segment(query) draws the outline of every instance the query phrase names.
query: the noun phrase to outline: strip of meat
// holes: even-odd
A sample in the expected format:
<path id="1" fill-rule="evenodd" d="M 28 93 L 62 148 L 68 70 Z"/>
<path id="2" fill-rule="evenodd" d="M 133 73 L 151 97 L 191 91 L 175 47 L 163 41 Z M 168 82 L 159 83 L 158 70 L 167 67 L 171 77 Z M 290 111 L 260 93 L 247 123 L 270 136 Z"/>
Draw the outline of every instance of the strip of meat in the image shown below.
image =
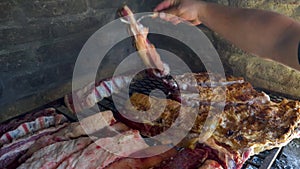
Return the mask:
<path id="1" fill-rule="evenodd" d="M 57 131 L 58 131 L 66 126 L 66 124 L 64 124 L 57 127 L 51 127 L 51 128 L 40 131 L 33 135 L 29 137 L 20 139 L 16 141 L 11 143 L 4 146 L 0 149 L 0 168 L 4 168 L 9 166 L 13 166 L 11 167 L 14 168 L 20 164 L 17 159 L 21 157 L 39 138 L 48 136 Z"/>
<path id="2" fill-rule="evenodd" d="M 58 142 L 71 140 L 69 138 L 62 136 L 56 136 L 54 132 L 54 134 L 48 135 L 47 135 L 36 140 L 35 140 L 34 144 L 29 147 L 25 154 L 20 157 L 18 161 L 19 163 L 23 163 L 24 162 L 29 158 L 36 152 L 41 149 L 45 147 L 55 143 Z"/>
<path id="3" fill-rule="evenodd" d="M 104 112 L 100 112 L 102 113 L 101 115 L 98 113 L 92 116 L 86 117 L 88 118 L 83 119 L 81 123 L 76 122 L 74 123 L 69 124 L 68 126 L 61 130 L 51 135 L 50 135 L 37 139 L 34 145 L 30 147 L 26 153 L 21 157 L 19 161 L 23 162 L 35 152 L 41 149 L 42 148 L 59 141 L 64 141 L 69 139 L 70 138 L 75 138 L 89 134 L 91 134 L 97 131 L 99 131 L 105 127 L 107 127 L 105 123 L 101 123 L 101 120 L 104 120 L 110 123 L 106 124 L 110 126 L 114 124 L 115 124 L 115 120 L 113 117 L 112 112 L 108 111 Z M 125 128 L 120 125 L 120 124 L 115 127 L 113 125 L 112 128 L 115 128 L 121 130 Z M 86 130 L 82 129 L 82 125 L 84 126 Z"/>
<path id="4" fill-rule="evenodd" d="M 123 88 L 130 83 L 133 76 L 134 75 L 126 75 L 122 76 L 117 76 L 110 79 L 103 80 L 98 83 L 91 83 L 88 85 L 82 88 L 75 91 L 71 94 L 65 95 L 64 102 L 71 112 L 75 113 L 75 105 L 76 107 L 76 111 L 79 112 L 85 109 L 93 107 L 96 103 L 100 101 L 104 98 L 111 96 L 113 93 L 117 93 Z"/>
<path id="5" fill-rule="evenodd" d="M 177 82 L 181 92 L 180 97 L 180 101 L 185 101 L 183 104 L 190 106 L 196 106 L 208 104 L 208 105 L 213 104 L 217 104 L 220 102 L 226 101 L 226 104 L 233 104 L 246 103 L 250 104 L 257 103 L 265 103 L 270 101 L 269 96 L 262 92 L 259 92 L 254 89 L 250 83 L 246 82 L 241 78 L 236 78 L 229 76 L 226 77 L 226 79 L 218 78 L 213 81 L 209 79 L 209 73 L 186 73 L 186 74 L 175 76 L 176 82 Z M 225 89 L 225 98 L 220 96 L 220 91 Z"/>
<path id="6" fill-rule="evenodd" d="M 0 150 L 0 156 L 1 156 L 6 153 L 11 151 L 16 148 L 17 148 L 21 145 L 27 142 L 34 140 L 36 140 L 41 137 L 47 135 L 54 133 L 65 127 L 66 127 L 67 124 L 63 124 L 57 127 L 53 127 L 40 131 L 29 137 L 22 138 L 11 143 L 3 146 Z"/>
<path id="7" fill-rule="evenodd" d="M 53 116 L 43 116 L 39 117 L 33 121 L 24 123 L 22 124 L 14 130 L 12 131 L 10 131 L 2 135 L 2 136 L 0 139 L 0 144 L 6 144 L 12 141 L 22 137 L 26 135 L 34 133 L 42 129 L 48 128 L 55 125 L 61 124 L 67 121 L 66 117 L 65 116 L 60 114 L 57 114 Z"/>
<path id="8" fill-rule="evenodd" d="M 78 139 L 74 140 L 59 142 L 50 145 L 41 149 L 33 154 L 31 158 L 29 158 L 26 162 L 22 164 L 18 167 L 19 169 L 36 168 L 46 168 L 50 169 L 52 168 L 56 168 L 66 159 L 74 153 L 75 153 L 87 147 L 90 143 L 91 145 L 92 139 L 83 137 Z"/>
<path id="9" fill-rule="evenodd" d="M 178 84 L 182 84 L 179 88 L 182 90 L 192 90 L 197 87 L 199 86 L 202 87 L 215 87 L 226 86 L 234 84 L 244 83 L 245 82 L 243 78 L 239 77 L 227 76 L 225 78 L 219 75 L 215 74 L 207 73 L 208 72 L 203 72 L 201 73 L 187 73 L 180 75 L 175 75 L 174 78 L 177 82 Z"/>
<path id="10" fill-rule="evenodd" d="M 53 134 L 42 137 L 35 141 L 34 144 L 29 147 L 25 154 L 20 157 L 18 161 L 20 163 L 21 163 L 25 162 L 31 155 L 40 149 L 57 142 L 70 140 L 68 139 L 70 138 L 63 134 L 66 133 L 71 133 L 68 131 L 72 131 L 76 133 L 71 135 L 76 135 L 76 137 L 82 136 L 86 134 L 87 133 L 78 133 L 77 130 L 73 130 L 75 127 L 76 129 L 78 125 L 81 125 L 78 123 L 72 123 L 66 127 L 60 130 L 60 131 Z M 125 125 L 119 122 L 120 123 L 116 123 L 111 126 L 109 126 L 109 130 L 105 128 L 97 130 L 97 132 L 101 132 L 101 134 L 94 134 L 98 137 L 101 136 L 106 137 L 110 136 L 111 137 L 117 134 L 115 133 L 118 132 L 124 132 L 130 129 Z M 81 152 L 77 152 L 67 159 L 72 158 L 77 154 L 81 155 Z M 63 163 L 66 165 L 67 161 Z M 110 131 L 113 129 L 115 131 Z"/>
<path id="11" fill-rule="evenodd" d="M 154 167 L 158 165 L 163 161 L 176 155 L 177 151 L 173 148 L 161 154 L 144 158 L 123 158 L 114 162 L 106 167 L 104 168 L 107 169 L 121 169 L 119 168 L 126 169 L 134 169 L 132 168 L 146 169 Z M 169 149 L 169 147 L 167 146 L 162 146 L 164 145 L 160 146 L 150 147 L 142 152 L 144 154 L 143 156 L 147 156 L 144 153 L 149 154 L 157 154 L 154 152 L 160 151 L 163 149 Z M 142 153 L 141 152 L 137 152 L 140 153 Z"/>
<path id="12" fill-rule="evenodd" d="M 115 124 L 115 120 L 111 111 L 104 111 L 106 112 L 101 112 L 88 117 L 83 119 L 80 123 L 77 122 L 69 124 L 68 126 L 61 130 L 60 131 L 48 136 L 38 139 L 33 146 L 30 147 L 26 153 L 21 157 L 19 161 L 23 161 L 29 157 L 35 152 L 41 149 L 42 148 L 59 141 L 63 141 L 67 140 L 71 138 L 75 138 L 89 134 L 89 135 L 94 133 L 97 132 L 101 132 L 101 134 L 93 134 L 98 137 L 101 136 L 105 137 L 108 134 L 114 134 L 117 132 L 123 131 L 127 130 L 127 128 L 124 124 L 120 124 L 120 123 Z M 114 132 L 107 130 L 102 130 L 106 127 L 109 127 L 115 130 L 117 130 Z M 101 121 L 104 120 L 110 124 L 107 124 Z M 85 130 L 81 127 L 84 126 Z"/>
<path id="13" fill-rule="evenodd" d="M 48 108 L 37 112 L 35 112 L 18 117 L 0 124 L 0 135 L 2 135 L 7 132 L 16 129 L 20 124 L 28 122 L 33 121 L 37 118 L 43 116 L 52 116 L 56 114 L 55 109 L 53 108 Z"/>
<path id="14" fill-rule="evenodd" d="M 115 136 L 114 137 L 102 138 L 98 140 L 94 143 L 89 146 L 79 153 L 74 154 L 68 158 L 63 162 L 61 164 L 58 168 L 76 168 L 80 169 L 85 168 L 93 169 L 98 168 L 96 169 L 101 169 L 119 159 L 127 156 L 134 152 L 147 148 L 148 146 L 141 137 L 138 131 L 131 130 Z"/>
<path id="15" fill-rule="evenodd" d="M 106 111 L 102 112 L 99 112 L 85 118 L 81 119 L 79 124 L 77 123 L 73 123 L 69 126 L 67 131 L 66 129 L 62 135 L 66 135 L 64 136 L 71 138 L 75 138 L 84 135 L 89 135 L 104 128 L 105 127 L 110 126 L 116 123 L 116 121 L 114 117 L 113 118 L 113 113 L 110 111 Z"/>
<path id="16" fill-rule="evenodd" d="M 18 147 L 18 149 L 12 151 L 6 154 L 0 158 L 0 168 L 6 168 L 4 169 L 14 168 L 18 167 L 21 163 L 18 160 L 19 157 L 26 153 L 27 149 L 32 145 L 33 145 L 35 141 L 33 140 L 28 142 L 27 142 L 24 144 L 20 145 L 20 147 Z"/>
<path id="17" fill-rule="evenodd" d="M 147 38 L 148 32 L 148 28 L 144 27 L 143 25 L 136 21 L 132 12 L 128 7 L 129 6 L 125 6 L 120 10 L 121 16 L 122 16 L 127 20 L 126 23 L 129 23 L 130 27 L 130 31 L 134 37 L 135 39 L 135 45 L 141 58 L 146 66 L 149 68 L 156 68 L 160 71 L 159 74 L 155 74 L 159 76 L 164 76 L 168 75 L 170 70 L 169 69 L 168 65 L 162 62 L 160 57 L 155 48 L 153 44 L 151 44 L 149 40 Z"/>
<path id="18" fill-rule="evenodd" d="M 102 133 L 100 134 L 100 135 L 104 137 L 112 137 L 116 135 L 116 131 L 120 133 L 122 133 L 126 131 L 130 130 L 128 127 L 123 124 L 119 122 L 117 123 L 112 125 L 109 129 L 107 128 L 106 128 L 103 130 L 105 131 L 101 130 L 97 131 Z M 79 156 L 81 156 L 84 150 L 82 150 L 73 154 L 61 163 L 58 168 L 66 168 L 74 169 L 79 159 Z M 96 146 L 96 149 L 99 149 L 99 146 Z M 111 131 L 111 129 L 114 129 L 114 131 Z M 96 136 L 100 136 L 98 135 L 96 134 Z M 105 133 L 104 135 L 103 132 Z"/>

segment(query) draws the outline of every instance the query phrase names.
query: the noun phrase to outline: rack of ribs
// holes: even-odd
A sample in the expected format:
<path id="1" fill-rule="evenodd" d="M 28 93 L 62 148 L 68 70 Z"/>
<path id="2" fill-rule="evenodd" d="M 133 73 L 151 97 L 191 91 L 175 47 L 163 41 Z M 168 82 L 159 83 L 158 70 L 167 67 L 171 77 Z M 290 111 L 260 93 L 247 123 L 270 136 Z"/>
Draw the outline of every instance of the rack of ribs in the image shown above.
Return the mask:
<path id="1" fill-rule="evenodd" d="M 125 124 L 132 128 L 140 130 L 141 134 L 147 136 L 153 136 L 161 133 L 170 128 L 172 124 L 178 116 L 180 108 L 185 110 L 180 113 L 190 113 L 192 109 L 198 109 L 198 114 L 196 120 L 190 119 L 194 124 L 188 135 L 179 145 L 185 147 L 186 151 L 192 151 L 191 154 L 203 151 L 199 158 L 205 158 L 197 163 L 198 167 L 207 160 L 214 160 L 220 163 L 223 168 L 241 168 L 243 163 L 251 156 L 270 149 L 283 146 L 290 142 L 292 139 L 300 137 L 300 104 L 298 101 L 284 100 L 280 103 L 276 103 L 271 101 L 263 102 L 251 102 L 252 98 L 247 99 L 250 101 L 239 102 L 235 103 L 235 99 L 227 103 L 221 115 L 221 119 L 218 123 L 218 125 L 210 138 L 202 144 L 197 141 L 199 135 L 207 117 L 209 111 L 219 105 L 201 105 L 201 99 L 199 102 L 200 107 L 187 107 L 176 101 L 172 100 L 166 100 L 166 108 L 162 110 L 161 105 L 157 104 L 163 102 L 163 99 L 148 96 L 143 94 L 135 93 L 130 99 L 131 104 L 126 105 L 124 109 L 124 113 L 129 113 L 138 116 L 139 110 L 145 111 L 152 108 L 150 112 L 161 112 L 160 117 L 154 121 L 145 123 L 138 123 L 122 118 L 120 118 Z"/>

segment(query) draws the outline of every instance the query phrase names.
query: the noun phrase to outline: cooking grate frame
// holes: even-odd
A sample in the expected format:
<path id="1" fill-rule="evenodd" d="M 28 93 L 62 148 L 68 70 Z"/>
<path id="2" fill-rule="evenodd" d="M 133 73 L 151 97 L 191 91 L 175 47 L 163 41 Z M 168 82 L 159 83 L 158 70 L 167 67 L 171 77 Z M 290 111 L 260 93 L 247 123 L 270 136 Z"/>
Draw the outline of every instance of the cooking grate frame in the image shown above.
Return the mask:
<path id="1" fill-rule="evenodd" d="M 278 148 L 276 148 L 271 150 L 265 151 L 257 155 L 252 156 L 251 158 L 246 161 L 242 168 L 243 169 L 270 169 L 273 164 L 275 160 L 279 155 L 282 149 L 282 147 Z M 57 112 L 62 114 L 66 116 L 70 121 L 78 121 L 76 116 L 64 105 L 55 105 L 57 106 L 53 106 L 56 110 Z M 101 111 L 107 110 L 111 110 L 115 112 L 117 111 L 111 99 L 112 98 L 105 98 L 105 99 L 98 103 L 99 107 Z"/>
<path id="2" fill-rule="evenodd" d="M 150 78 L 146 78 L 135 80 L 134 79 L 129 88 L 129 95 L 130 95 L 136 92 L 145 94 L 149 95 L 150 93 L 154 95 L 156 94 L 150 92 L 157 88 L 162 91 L 166 94 L 167 98 L 171 98 L 172 96 L 170 92 L 165 88 L 160 79 L 154 78 L 148 77 Z M 242 169 L 269 169 L 272 165 L 280 153 L 282 149 L 281 147 L 277 148 L 267 151 L 265 151 L 248 159 L 243 166 Z M 23 114 L 19 116 L 15 117 L 16 118 L 20 117 L 26 114 L 47 108 L 52 107 L 57 111 L 55 112 L 62 114 L 66 116 L 70 122 L 74 122 L 79 121 L 75 114 L 70 111 L 63 102 L 63 98 L 57 100 L 40 107 L 32 111 Z M 100 111 L 110 110 L 114 112 L 118 112 L 111 97 L 107 97 L 109 98 L 105 98 L 96 105 L 89 109 L 94 110 L 100 109 Z M 271 93 L 267 93 L 270 97 L 272 101 L 279 102 L 284 98 L 276 94 Z M 128 94 L 121 91 L 118 95 L 117 101 L 124 101 L 126 97 L 124 96 Z"/>
<path id="3" fill-rule="evenodd" d="M 153 89 L 158 89 L 164 92 L 167 98 L 172 98 L 170 91 L 165 88 L 160 79 L 148 77 L 147 78 L 139 79 L 132 82 L 129 88 L 129 95 L 133 94 L 134 93 L 142 93 L 147 95 L 152 94 L 155 96 L 155 93 L 151 93 L 151 91 L 155 90 Z M 270 169 L 276 159 L 280 153 L 282 149 L 282 147 L 278 148 L 276 148 L 262 152 L 260 154 L 252 156 L 251 158 L 246 161 L 242 168 L 243 169 Z M 98 103 L 98 107 L 102 110 L 111 110 L 114 112 L 118 112 L 111 97 L 104 99 Z M 267 93 L 270 97 L 271 101 L 278 102 L 282 101 L 283 97 L 276 94 L 267 92 Z M 121 99 L 113 100 L 116 101 L 120 101 L 124 100 L 126 93 L 122 93 L 122 90 L 117 96 Z M 260 91 L 262 90 L 258 89 L 256 89 Z"/>

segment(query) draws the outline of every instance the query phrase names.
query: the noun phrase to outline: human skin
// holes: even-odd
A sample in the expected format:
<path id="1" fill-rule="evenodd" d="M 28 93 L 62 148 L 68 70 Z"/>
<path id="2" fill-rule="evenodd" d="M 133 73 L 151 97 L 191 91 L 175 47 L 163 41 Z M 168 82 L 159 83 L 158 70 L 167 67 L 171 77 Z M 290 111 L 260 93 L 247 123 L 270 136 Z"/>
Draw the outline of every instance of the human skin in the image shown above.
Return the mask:
<path id="1" fill-rule="evenodd" d="M 203 24 L 223 37 L 238 47 L 248 52 L 261 57 L 274 60 L 284 64 L 295 69 L 300 70 L 300 65 L 298 61 L 298 46 L 300 42 L 300 23 L 286 16 L 274 12 L 256 9 L 235 8 L 197 0 L 165 0 L 158 5 L 153 11 L 160 12 L 160 17 L 175 24 L 177 24 L 183 20 L 189 21 L 194 25 Z M 166 15 L 163 13 L 171 14 L 173 15 Z"/>

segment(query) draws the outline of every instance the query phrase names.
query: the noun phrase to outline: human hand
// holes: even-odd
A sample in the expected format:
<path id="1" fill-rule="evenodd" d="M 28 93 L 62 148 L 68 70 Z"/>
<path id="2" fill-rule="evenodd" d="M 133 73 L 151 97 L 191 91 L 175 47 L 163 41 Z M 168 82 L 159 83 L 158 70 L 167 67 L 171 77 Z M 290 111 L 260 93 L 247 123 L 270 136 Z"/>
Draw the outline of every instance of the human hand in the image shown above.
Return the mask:
<path id="1" fill-rule="evenodd" d="M 201 24 L 200 17 L 201 8 L 204 2 L 203 1 L 195 0 L 164 0 L 164 1 L 157 5 L 155 9 L 153 10 L 156 12 L 160 12 L 159 17 L 160 15 L 160 18 L 173 23 L 173 24 L 177 24 L 183 21 L 184 20 L 189 22 L 194 25 L 198 25 Z"/>

